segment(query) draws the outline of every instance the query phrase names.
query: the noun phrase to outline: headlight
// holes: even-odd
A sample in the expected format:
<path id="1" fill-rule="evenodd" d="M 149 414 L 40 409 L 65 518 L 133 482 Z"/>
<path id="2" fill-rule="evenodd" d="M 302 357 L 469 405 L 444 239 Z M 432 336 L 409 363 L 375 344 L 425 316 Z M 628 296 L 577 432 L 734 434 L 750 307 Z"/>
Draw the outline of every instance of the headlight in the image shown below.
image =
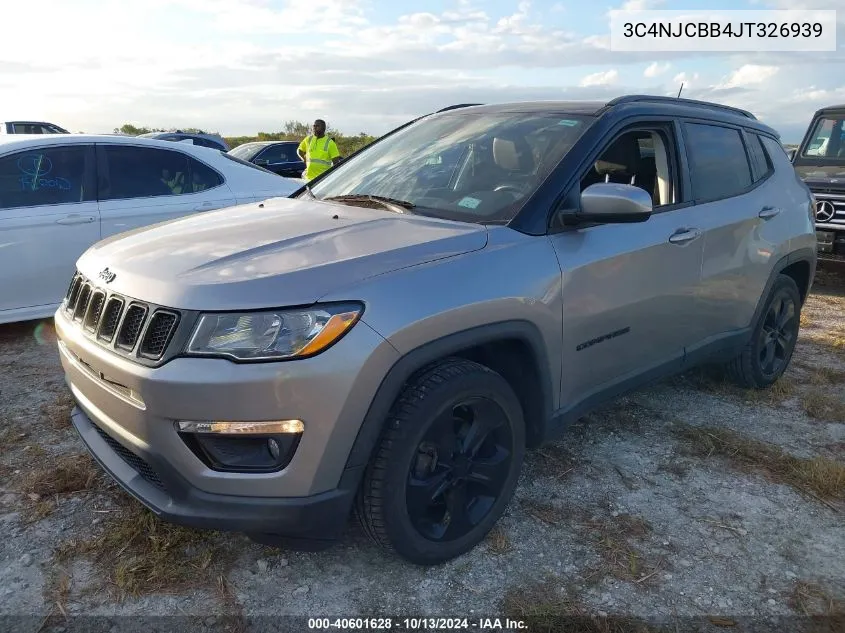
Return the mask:
<path id="1" fill-rule="evenodd" d="M 240 360 L 278 360 L 309 357 L 319 353 L 340 339 L 359 319 L 364 308 L 359 304 L 340 304 L 301 309 L 235 313 L 210 313 L 202 314 L 185 351 L 190 355 L 225 356 Z"/>

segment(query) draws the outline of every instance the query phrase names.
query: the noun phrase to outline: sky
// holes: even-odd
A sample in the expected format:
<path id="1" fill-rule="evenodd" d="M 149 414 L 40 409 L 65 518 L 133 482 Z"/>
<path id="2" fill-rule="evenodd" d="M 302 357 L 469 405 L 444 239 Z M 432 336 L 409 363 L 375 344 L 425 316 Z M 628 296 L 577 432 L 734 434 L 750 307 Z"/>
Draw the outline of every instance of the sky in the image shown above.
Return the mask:
<path id="1" fill-rule="evenodd" d="M 845 101 L 845 0 L 426 0 L 146 0 L 130 4 L 124 0 L 39 0 L 32 29 L 23 22 L 5 25 L 0 43 L 0 120 L 25 119 L 50 121 L 75 132 L 106 133 L 125 123 L 160 128 L 198 127 L 230 136 L 280 130 L 287 120 L 326 119 L 331 127 L 350 134 L 382 134 L 409 119 L 454 103 L 557 99 L 604 99 L 628 93 L 674 95 L 684 81 L 684 96 L 747 108 L 780 132 L 784 142 L 799 142 L 816 108 Z M 825 53 L 679 53 L 617 52 L 609 50 L 609 11 L 613 9 L 838 9 L 838 51 Z"/>

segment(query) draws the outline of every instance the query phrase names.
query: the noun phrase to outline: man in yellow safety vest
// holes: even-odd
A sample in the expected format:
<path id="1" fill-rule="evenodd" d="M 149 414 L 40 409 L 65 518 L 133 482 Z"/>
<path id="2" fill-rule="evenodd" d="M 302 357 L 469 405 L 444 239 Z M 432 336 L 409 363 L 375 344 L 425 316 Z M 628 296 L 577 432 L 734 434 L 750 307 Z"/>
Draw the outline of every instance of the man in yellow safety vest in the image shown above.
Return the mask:
<path id="1" fill-rule="evenodd" d="M 312 180 L 342 160 L 335 141 L 326 136 L 326 122 L 318 118 L 314 123 L 312 128 L 313 134 L 304 138 L 298 147 L 297 154 L 306 164 L 306 169 L 302 176 L 307 180 Z"/>

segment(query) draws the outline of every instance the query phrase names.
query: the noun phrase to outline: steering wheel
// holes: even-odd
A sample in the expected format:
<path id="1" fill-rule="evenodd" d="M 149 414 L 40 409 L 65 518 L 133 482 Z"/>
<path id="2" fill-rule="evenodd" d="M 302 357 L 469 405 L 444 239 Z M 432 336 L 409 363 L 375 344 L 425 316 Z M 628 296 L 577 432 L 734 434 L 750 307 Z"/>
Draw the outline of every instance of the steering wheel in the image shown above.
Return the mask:
<path id="1" fill-rule="evenodd" d="M 505 191 L 512 194 L 516 197 L 522 196 L 524 192 L 523 187 L 519 185 L 511 184 L 502 184 L 495 187 L 493 191 L 496 192 Z"/>

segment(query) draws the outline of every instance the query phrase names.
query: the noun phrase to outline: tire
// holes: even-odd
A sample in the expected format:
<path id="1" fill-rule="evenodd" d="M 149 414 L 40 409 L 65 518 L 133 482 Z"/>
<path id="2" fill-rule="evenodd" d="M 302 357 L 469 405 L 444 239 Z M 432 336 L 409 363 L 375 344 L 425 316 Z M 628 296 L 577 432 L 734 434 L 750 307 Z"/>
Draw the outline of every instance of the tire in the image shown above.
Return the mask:
<path id="1" fill-rule="evenodd" d="M 391 410 L 373 457 L 365 472 L 355 505 L 356 514 L 366 533 L 380 546 L 415 564 L 434 565 L 454 558 L 470 550 L 484 538 L 505 510 L 513 495 L 520 473 L 525 450 L 525 434 L 523 413 L 517 396 L 504 378 L 483 365 L 461 359 L 446 359 L 424 369 L 410 379 Z"/>
<path id="2" fill-rule="evenodd" d="M 728 377 L 739 386 L 745 388 L 763 389 L 770 386 L 780 378 L 787 368 L 793 354 L 799 331 L 801 304 L 800 293 L 794 280 L 789 276 L 781 274 L 776 278 L 753 331 L 751 338 L 740 354 L 726 365 Z M 783 308 L 786 312 L 779 312 Z"/>

